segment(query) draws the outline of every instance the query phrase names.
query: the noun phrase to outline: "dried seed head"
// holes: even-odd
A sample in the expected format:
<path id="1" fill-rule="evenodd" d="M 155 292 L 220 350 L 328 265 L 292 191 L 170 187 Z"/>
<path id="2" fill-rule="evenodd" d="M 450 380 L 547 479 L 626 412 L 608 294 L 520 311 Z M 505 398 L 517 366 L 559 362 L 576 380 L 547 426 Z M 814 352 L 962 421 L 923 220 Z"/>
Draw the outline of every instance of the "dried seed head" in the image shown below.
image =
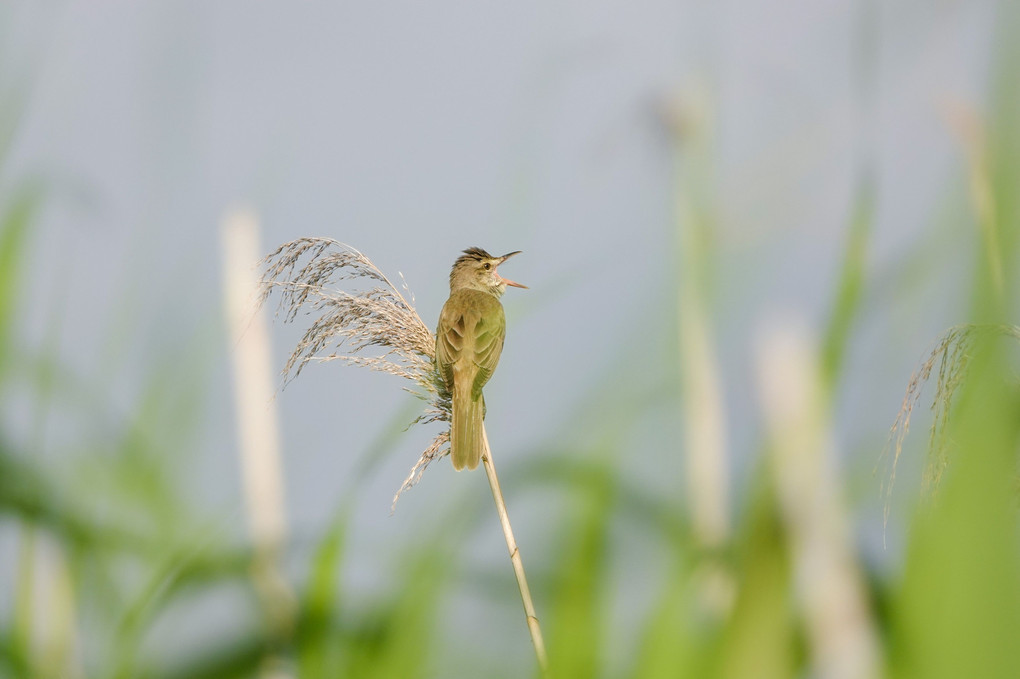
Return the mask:
<path id="1" fill-rule="evenodd" d="M 283 370 L 284 384 L 297 377 L 308 363 L 337 360 L 402 377 L 413 383 L 406 390 L 427 403 L 424 411 L 412 424 L 451 420 L 450 396 L 442 388 L 433 362 L 435 343 L 434 336 L 407 299 L 367 257 L 353 247 L 329 238 L 300 238 L 284 244 L 264 259 L 259 304 L 263 304 L 274 291 L 280 291 L 279 309 L 285 322 L 295 322 L 300 311 L 315 317 L 289 358 Z M 394 499 L 394 505 L 402 492 L 417 483 L 429 463 L 447 452 L 448 429 L 440 433 L 422 454 Z M 405 283 L 404 291 L 413 299 Z M 342 283 L 351 290 L 339 289 Z"/>
<path id="2" fill-rule="evenodd" d="M 937 487 L 948 463 L 946 428 L 954 395 L 964 379 L 975 342 L 982 338 L 1002 336 L 1020 340 L 1020 326 L 971 324 L 954 326 L 941 335 L 936 341 L 933 348 L 909 381 L 901 408 L 891 429 L 886 453 L 891 446 L 893 452 L 888 464 L 889 468 L 883 490 L 885 496 L 884 523 L 887 523 L 891 504 L 891 495 L 896 475 L 896 469 L 910 425 L 913 411 L 920 397 L 922 388 L 929 380 L 937 364 L 935 391 L 931 406 L 933 418 L 929 433 L 929 452 L 924 474 L 925 485 L 930 489 Z"/>

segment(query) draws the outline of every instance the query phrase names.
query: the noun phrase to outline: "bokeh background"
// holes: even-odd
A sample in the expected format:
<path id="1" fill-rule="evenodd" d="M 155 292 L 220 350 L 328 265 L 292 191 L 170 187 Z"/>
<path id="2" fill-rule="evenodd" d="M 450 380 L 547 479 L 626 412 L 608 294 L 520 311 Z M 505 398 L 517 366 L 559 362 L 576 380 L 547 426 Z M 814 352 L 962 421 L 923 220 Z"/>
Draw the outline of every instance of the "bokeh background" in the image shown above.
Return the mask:
<path id="1" fill-rule="evenodd" d="M 241 341 L 225 321 L 222 225 L 239 208 L 256 217 L 262 255 L 299 236 L 327 236 L 356 246 L 395 280 L 406 280 L 422 318 L 432 326 L 447 295 L 449 266 L 464 247 L 523 252 L 502 273 L 531 287 L 506 293 L 508 333 L 500 368 L 486 389 L 487 427 L 557 677 L 1015 676 L 1020 612 L 1014 482 L 1017 447 L 1016 350 L 997 345 L 975 369 L 951 415 L 949 463 L 941 483 L 924 485 L 932 393 L 923 394 L 889 494 L 888 439 L 912 375 L 945 328 L 967 322 L 1016 325 L 1020 160 L 1020 8 L 1012 1 L 484 3 L 11 2 L 0 5 L 0 669 L 2 677 L 522 677 L 538 672 L 489 490 L 481 473 L 457 473 L 442 459 L 390 511 L 393 495 L 439 426 L 405 428 L 421 407 L 397 378 L 329 363 L 311 366 L 265 404 L 265 417 L 277 417 L 285 540 L 266 581 L 245 503 L 231 363 Z M 281 370 L 304 328 L 276 322 L 270 327 L 272 371 Z"/>

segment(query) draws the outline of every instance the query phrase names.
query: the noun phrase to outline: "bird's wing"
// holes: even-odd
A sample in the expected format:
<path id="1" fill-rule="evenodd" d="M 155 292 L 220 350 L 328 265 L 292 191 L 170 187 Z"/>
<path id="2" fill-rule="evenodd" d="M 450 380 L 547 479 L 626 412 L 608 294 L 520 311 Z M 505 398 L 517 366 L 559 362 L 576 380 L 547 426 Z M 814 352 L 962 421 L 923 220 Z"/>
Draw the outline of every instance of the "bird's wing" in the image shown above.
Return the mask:
<path id="1" fill-rule="evenodd" d="M 448 303 L 442 310 L 437 330 L 436 343 L 436 363 L 445 386 L 448 390 L 452 391 L 454 385 L 453 372 L 454 363 L 460 358 L 465 345 L 465 324 L 463 316 L 454 311 L 453 307 Z"/>
<path id="2" fill-rule="evenodd" d="M 475 322 L 473 329 L 473 337 L 474 362 L 478 370 L 472 385 L 472 396 L 476 399 L 480 396 L 482 388 L 491 376 L 497 365 L 502 351 L 505 335 L 505 317 L 502 307 L 498 302 L 491 312 L 483 315 Z"/>
<path id="3" fill-rule="evenodd" d="M 503 346 L 505 331 L 505 317 L 502 307 L 496 299 L 484 293 L 473 293 L 481 296 L 474 304 L 465 304 L 459 297 L 454 302 L 454 297 L 443 307 L 437 329 L 436 360 L 440 375 L 447 389 L 453 391 L 455 369 L 471 386 L 472 399 L 479 399 L 482 388 L 491 376 L 498 363 Z"/>

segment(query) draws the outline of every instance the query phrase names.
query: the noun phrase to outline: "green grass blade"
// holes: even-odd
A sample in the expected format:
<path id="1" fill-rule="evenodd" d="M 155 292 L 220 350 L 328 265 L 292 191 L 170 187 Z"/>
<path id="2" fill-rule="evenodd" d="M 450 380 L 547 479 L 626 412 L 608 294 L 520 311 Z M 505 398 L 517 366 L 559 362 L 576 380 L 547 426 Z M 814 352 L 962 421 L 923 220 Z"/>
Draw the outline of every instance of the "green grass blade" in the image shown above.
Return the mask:
<path id="1" fill-rule="evenodd" d="M 865 176 L 860 182 L 852 220 L 848 230 L 839 279 L 829 321 L 825 333 L 822 347 L 821 368 L 823 381 L 830 390 L 834 387 L 842 368 L 854 321 L 859 313 L 865 280 L 867 251 L 874 220 L 874 186 L 870 176 Z"/>
<path id="2" fill-rule="evenodd" d="M 790 603 L 793 595 L 790 559 L 771 479 L 765 478 L 758 483 L 746 517 L 746 524 L 739 539 L 738 595 L 722 636 L 715 675 L 727 679 L 739 679 L 752 676 L 758 679 L 778 679 L 796 676 L 799 663 L 797 649 L 799 644 Z M 768 475 L 763 468 L 759 468 L 759 477 Z"/>
<path id="3" fill-rule="evenodd" d="M 602 652 L 610 626 L 607 617 L 607 582 L 609 539 L 608 535 L 609 521 L 614 503 L 614 486 L 611 472 L 604 468 L 599 483 L 590 487 L 580 500 L 576 519 L 564 526 L 564 548 L 556 562 L 558 566 L 552 582 L 547 628 L 551 676 L 560 678 L 601 676 L 605 658 Z"/>
<path id="4" fill-rule="evenodd" d="M 408 553 L 406 559 L 406 575 L 393 602 L 361 617 L 357 626 L 345 629 L 342 639 L 347 660 L 347 670 L 340 676 L 361 677 L 368 679 L 388 679 L 394 676 L 409 679 L 431 676 L 430 668 L 437 628 L 436 619 L 450 565 L 446 555 L 451 549 L 440 540 L 436 540 L 433 544 L 415 553 Z"/>
<path id="5" fill-rule="evenodd" d="M 704 648 L 698 644 L 694 618 L 692 612 L 694 596 L 689 582 L 678 566 L 664 585 L 664 591 L 657 606 L 653 607 L 639 641 L 634 669 L 631 675 L 635 679 L 669 679 L 686 676 L 704 676 L 703 667 L 699 668 L 699 663 L 704 663 Z"/>
<path id="6" fill-rule="evenodd" d="M 10 206 L 0 219 L 0 382 L 4 378 L 10 355 L 14 323 L 19 295 L 20 279 L 25 262 L 31 227 L 39 202 L 39 191 L 34 189 L 26 189 L 17 194 Z"/>
<path id="7" fill-rule="evenodd" d="M 955 443 L 950 467 L 944 475 L 934 507 L 921 507 L 913 522 L 906 566 L 894 610 L 893 660 L 896 677 L 955 678 L 965 676 L 988 678 L 1015 677 L 1020 657 L 1020 563 L 1016 527 L 1016 453 L 1020 438 L 1020 387 L 1001 378 L 1008 374 L 1001 350 L 990 341 L 975 348 L 969 375 L 948 425 L 948 438 Z"/>
<path id="8" fill-rule="evenodd" d="M 312 571 L 303 598 L 302 606 L 304 614 L 297 631 L 298 659 L 301 677 L 325 677 L 339 676 L 342 668 L 337 640 L 333 638 L 334 622 L 338 617 L 339 602 L 338 597 L 340 590 L 337 580 L 344 553 L 349 519 L 345 511 L 335 521 L 319 545 L 312 562 Z"/>

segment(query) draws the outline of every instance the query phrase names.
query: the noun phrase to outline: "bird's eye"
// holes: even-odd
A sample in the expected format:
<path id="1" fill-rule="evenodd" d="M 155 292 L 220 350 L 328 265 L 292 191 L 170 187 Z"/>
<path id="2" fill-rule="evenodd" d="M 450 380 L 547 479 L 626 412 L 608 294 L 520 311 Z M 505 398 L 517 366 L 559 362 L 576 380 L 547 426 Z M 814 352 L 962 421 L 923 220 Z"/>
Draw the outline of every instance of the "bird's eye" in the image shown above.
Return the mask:
<path id="1" fill-rule="evenodd" d="M 485 270 L 490 270 L 491 266 L 491 264 L 487 262 L 483 264 Z"/>

